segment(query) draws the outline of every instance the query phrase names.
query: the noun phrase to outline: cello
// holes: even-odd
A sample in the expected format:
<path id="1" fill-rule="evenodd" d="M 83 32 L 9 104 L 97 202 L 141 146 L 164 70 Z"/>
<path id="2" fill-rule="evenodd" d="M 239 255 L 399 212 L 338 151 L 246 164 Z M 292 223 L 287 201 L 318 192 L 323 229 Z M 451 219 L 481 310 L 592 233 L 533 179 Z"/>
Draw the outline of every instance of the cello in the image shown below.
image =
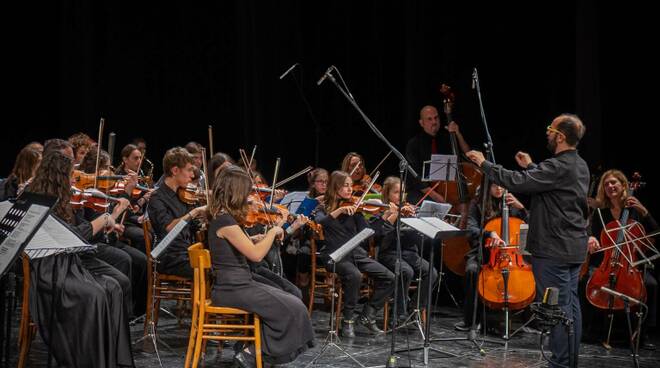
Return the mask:
<path id="1" fill-rule="evenodd" d="M 606 287 L 641 301 L 646 301 L 646 290 L 641 271 L 636 268 L 637 253 L 635 249 L 644 249 L 644 245 L 638 244 L 639 240 L 645 238 L 646 233 L 642 225 L 629 218 L 629 208 L 624 207 L 621 212 L 620 219 L 609 222 L 601 232 L 600 237 L 601 248 L 605 249 L 602 262 L 587 282 L 586 291 L 588 301 L 596 307 L 610 311 L 624 309 L 624 301 L 600 290 L 602 286 Z M 629 187 L 630 196 L 641 186 L 639 173 L 635 173 Z"/>
<path id="2" fill-rule="evenodd" d="M 501 217 L 490 219 L 483 230 L 488 231 L 495 231 L 504 241 L 506 245 L 491 247 L 489 261 L 481 270 L 478 277 L 478 293 L 486 305 L 493 309 L 505 308 L 505 311 L 522 309 L 531 303 L 535 296 L 535 280 L 530 265 L 525 262 L 518 248 L 520 237 L 520 225 L 524 223 L 522 219 L 509 216 L 509 209 L 505 200 L 507 193 L 506 190 L 502 197 L 502 206 Z"/>
<path id="3" fill-rule="evenodd" d="M 461 229 L 465 229 L 467 222 L 469 200 L 475 196 L 476 188 L 480 185 L 482 177 L 482 172 L 476 165 L 471 162 L 461 162 L 458 159 L 456 181 L 440 181 L 434 184 L 435 191 L 442 195 L 448 203 L 452 204 L 452 213 L 461 215 L 457 225 Z M 456 237 L 444 241 L 444 245 L 442 248 L 442 255 L 444 264 L 454 273 L 461 276 L 465 276 L 465 255 L 470 249 L 469 240 L 465 237 Z M 443 104 L 443 108 L 446 118 L 447 124 L 453 120 L 452 116 L 452 112 L 455 99 L 454 93 L 448 85 L 442 84 L 440 90 L 444 97 Z M 452 154 L 461 157 L 462 153 L 459 148 L 458 140 L 455 132 L 449 132 L 452 151 Z"/>

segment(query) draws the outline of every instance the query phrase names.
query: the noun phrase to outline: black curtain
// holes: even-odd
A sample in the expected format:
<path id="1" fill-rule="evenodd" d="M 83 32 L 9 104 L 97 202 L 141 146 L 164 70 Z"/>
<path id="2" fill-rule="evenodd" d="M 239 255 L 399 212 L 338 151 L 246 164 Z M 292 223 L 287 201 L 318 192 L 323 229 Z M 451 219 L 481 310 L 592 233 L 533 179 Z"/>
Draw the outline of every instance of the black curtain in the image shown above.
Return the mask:
<path id="1" fill-rule="evenodd" d="M 656 138 L 649 131 L 653 98 L 643 92 L 644 78 L 653 72 L 652 19 L 650 10 L 592 0 L 525 5 L 504 3 L 475 4 L 428 1 L 240 1 L 217 2 L 205 5 L 183 3 L 55 2 L 25 11 L 26 19 L 8 35 L 16 42 L 16 68 L 8 71 L 18 82 L 11 92 L 20 114 L 7 120 L 11 127 L 2 137 L 2 177 L 10 170 L 17 151 L 29 141 L 68 136 L 81 130 L 96 138 L 99 117 L 106 117 L 106 132 L 117 132 L 118 150 L 136 136 L 147 138 L 149 156 L 158 166 L 165 149 L 194 140 L 207 145 L 207 125 L 215 126 L 215 149 L 236 157 L 239 146 L 250 150 L 256 144 L 259 167 L 270 177 L 276 157 L 283 158 L 280 178 L 314 162 L 316 124 L 320 125 L 319 166 L 335 170 L 347 151 L 364 153 L 369 170 L 388 152 L 329 81 L 317 88 L 316 81 L 330 64 L 337 66 L 361 107 L 401 151 L 408 139 L 418 131 L 418 109 L 427 104 L 440 106 L 439 84 L 448 83 L 457 93 L 455 117 L 471 147 L 480 148 L 485 138 L 471 81 L 472 67 L 478 67 L 485 105 L 499 163 L 514 167 L 513 155 L 519 150 L 528 151 L 537 162 L 548 156 L 545 146 L 545 126 L 560 112 L 575 112 L 583 118 L 588 130 L 580 151 L 590 164 L 642 172 L 653 187 L 657 177 L 648 154 Z M 311 120 L 294 82 L 298 80 L 318 122 Z M 396 163 L 391 157 L 380 171 L 385 175 L 396 174 Z M 280 82 L 277 77 L 296 61 L 302 65 Z M 302 179 L 291 186 L 305 185 Z"/>

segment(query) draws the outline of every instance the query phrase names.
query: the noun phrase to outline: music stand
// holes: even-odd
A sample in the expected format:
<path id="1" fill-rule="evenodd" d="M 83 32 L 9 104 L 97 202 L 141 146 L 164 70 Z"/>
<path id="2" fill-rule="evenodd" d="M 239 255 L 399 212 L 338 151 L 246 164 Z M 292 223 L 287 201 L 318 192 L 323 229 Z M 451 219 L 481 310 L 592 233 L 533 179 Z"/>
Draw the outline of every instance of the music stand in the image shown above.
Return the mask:
<path id="1" fill-rule="evenodd" d="M 334 325 L 335 317 L 335 283 L 336 277 L 333 277 L 331 289 L 331 308 L 330 329 L 326 338 L 324 344 L 320 350 L 310 362 L 304 367 L 308 367 L 312 365 L 326 352 L 329 347 L 334 347 L 352 360 L 361 367 L 364 368 L 365 366 L 355 358 L 348 353 L 348 352 L 336 343 L 341 341 L 340 340 Z M 329 255 L 330 259 L 329 263 L 332 263 L 332 273 L 335 274 L 336 263 L 340 261 L 356 247 L 375 233 L 374 229 L 366 228 L 349 240 L 339 248 Z"/>
<path id="2" fill-rule="evenodd" d="M 152 301 L 151 305 L 146 307 L 151 308 L 151 311 L 148 326 L 148 333 L 136 340 L 133 344 L 137 344 L 142 341 L 148 339 L 152 342 L 155 353 L 161 367 L 163 367 L 158 348 L 158 343 L 160 343 L 175 354 L 174 350 L 157 335 L 154 318 L 155 306 L 157 302 L 156 293 L 157 267 L 158 259 L 168 247 L 171 243 L 189 223 L 182 219 L 171 230 L 158 244 L 150 253 L 151 259 L 154 264 L 152 268 L 153 277 L 152 292 Z"/>

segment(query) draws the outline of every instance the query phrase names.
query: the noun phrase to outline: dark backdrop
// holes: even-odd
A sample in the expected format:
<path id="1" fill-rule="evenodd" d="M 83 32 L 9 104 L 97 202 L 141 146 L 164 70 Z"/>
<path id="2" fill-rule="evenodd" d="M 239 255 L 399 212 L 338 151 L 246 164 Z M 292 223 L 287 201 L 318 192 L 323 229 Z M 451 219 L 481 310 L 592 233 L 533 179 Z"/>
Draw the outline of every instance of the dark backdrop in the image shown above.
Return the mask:
<path id="1" fill-rule="evenodd" d="M 652 133 L 654 95 L 644 91 L 658 58 L 652 57 L 655 37 L 651 10 L 593 1 L 519 5 L 498 2 L 487 5 L 426 1 L 219 1 L 204 8 L 180 2 L 166 5 L 135 2 L 54 2 L 24 11 L 20 24 L 8 33 L 17 49 L 7 57 L 18 64 L 5 72 L 18 83 L 9 91 L 18 114 L 6 120 L 7 129 L 2 138 L 2 177 L 8 172 L 20 147 L 29 141 L 68 136 L 81 130 L 96 138 L 99 117 L 107 118 L 107 131 L 118 133 L 118 149 L 137 135 L 147 138 L 149 156 L 158 166 L 165 149 L 194 140 L 207 145 L 207 125 L 215 126 L 215 149 L 237 156 L 237 148 L 257 146 L 258 166 L 270 177 L 275 157 L 282 157 L 282 176 L 314 163 L 315 126 L 293 81 L 298 80 L 320 127 L 319 165 L 334 170 L 348 150 L 364 153 L 369 170 L 387 151 L 330 82 L 317 87 L 315 82 L 331 64 L 337 65 L 361 107 L 400 150 L 416 131 L 419 108 L 426 104 L 441 105 L 438 87 L 442 82 L 452 85 L 457 93 L 455 117 L 471 146 L 480 148 L 485 136 L 470 78 L 473 66 L 479 68 L 486 111 L 499 163 L 512 167 L 516 150 L 527 150 L 537 162 L 548 156 L 545 146 L 545 126 L 560 112 L 575 112 L 583 118 L 588 130 L 580 151 L 590 164 L 642 172 L 650 186 L 656 187 L 655 137 Z M 296 61 L 303 65 L 281 82 L 277 77 Z M 396 161 L 390 158 L 381 171 L 385 174 L 396 174 Z M 652 206 L 651 195 L 639 194 Z"/>

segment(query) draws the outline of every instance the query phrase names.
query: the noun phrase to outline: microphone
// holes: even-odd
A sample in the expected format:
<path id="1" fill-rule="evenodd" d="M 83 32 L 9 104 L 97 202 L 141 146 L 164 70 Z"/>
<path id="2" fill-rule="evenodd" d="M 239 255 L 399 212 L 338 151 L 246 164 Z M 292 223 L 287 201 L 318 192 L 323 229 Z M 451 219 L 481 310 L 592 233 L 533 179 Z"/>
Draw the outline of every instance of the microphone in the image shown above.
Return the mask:
<path id="1" fill-rule="evenodd" d="M 600 289 L 600 290 L 605 292 L 616 297 L 618 297 L 627 302 L 635 304 L 645 305 L 646 304 L 642 302 L 625 294 L 616 291 L 608 288 L 604 286 L 603 285 Z"/>
<path id="2" fill-rule="evenodd" d="M 328 76 L 330 76 L 331 71 L 335 68 L 334 65 L 331 65 L 326 71 L 322 77 L 317 81 L 317 85 L 321 85 Z"/>
<path id="3" fill-rule="evenodd" d="M 472 83 L 471 87 L 473 90 L 476 89 L 476 81 L 478 77 L 477 72 L 476 66 L 474 69 L 473 67 L 472 79 Z"/>
<path id="4" fill-rule="evenodd" d="M 556 325 L 561 322 L 566 320 L 565 314 L 558 305 L 559 290 L 555 287 L 547 287 L 545 290 L 542 302 L 535 302 L 530 305 L 530 309 L 534 312 L 534 316 L 538 319 L 541 326 L 548 329 Z"/>
<path id="5" fill-rule="evenodd" d="M 110 165 L 112 166 L 113 164 L 113 160 L 115 148 L 116 133 L 112 132 L 110 134 L 109 132 L 108 143 L 108 152 L 110 159 Z"/>
<path id="6" fill-rule="evenodd" d="M 297 62 L 294 64 L 283 73 L 279 78 L 281 80 L 294 69 L 299 65 L 301 65 Z"/>

